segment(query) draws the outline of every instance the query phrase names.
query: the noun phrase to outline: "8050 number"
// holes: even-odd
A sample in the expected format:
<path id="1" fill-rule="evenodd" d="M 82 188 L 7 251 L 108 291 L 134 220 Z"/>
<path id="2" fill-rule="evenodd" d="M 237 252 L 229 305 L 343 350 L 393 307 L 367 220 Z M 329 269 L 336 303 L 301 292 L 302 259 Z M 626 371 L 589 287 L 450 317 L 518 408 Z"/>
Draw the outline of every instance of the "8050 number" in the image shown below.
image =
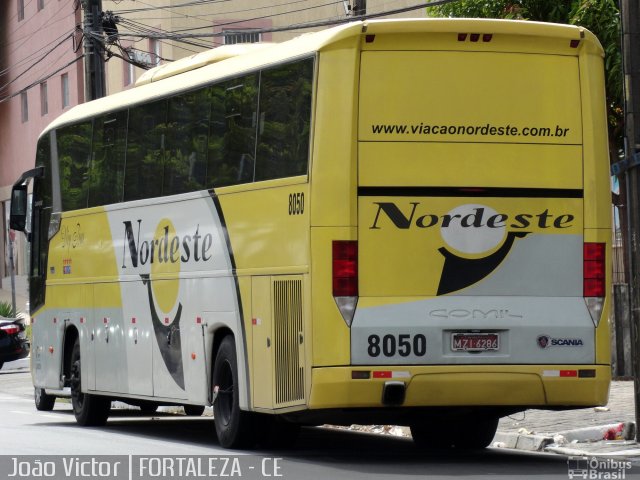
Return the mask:
<path id="1" fill-rule="evenodd" d="M 368 337 L 368 355 L 375 358 L 381 355 L 388 357 L 393 357 L 397 354 L 404 358 L 412 355 L 420 357 L 426 355 L 427 345 L 426 336 L 422 334 L 411 335 L 409 334 L 403 334 L 395 335 L 389 334 L 382 336 L 373 334 Z"/>
<path id="2" fill-rule="evenodd" d="M 304 212 L 304 200 L 305 200 L 303 191 L 298 193 L 290 194 L 289 197 L 289 206 L 288 211 L 289 215 L 302 215 Z"/>

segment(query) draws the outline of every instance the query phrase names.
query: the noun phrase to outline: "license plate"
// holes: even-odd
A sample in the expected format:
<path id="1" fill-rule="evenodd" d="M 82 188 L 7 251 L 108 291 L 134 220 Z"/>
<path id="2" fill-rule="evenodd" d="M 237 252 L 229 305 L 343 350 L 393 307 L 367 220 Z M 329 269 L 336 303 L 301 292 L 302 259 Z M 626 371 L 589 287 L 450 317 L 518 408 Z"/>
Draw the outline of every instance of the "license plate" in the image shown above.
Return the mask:
<path id="1" fill-rule="evenodd" d="M 496 333 L 454 333 L 452 336 L 451 347 L 453 351 L 492 351 L 499 350 L 499 335 Z"/>

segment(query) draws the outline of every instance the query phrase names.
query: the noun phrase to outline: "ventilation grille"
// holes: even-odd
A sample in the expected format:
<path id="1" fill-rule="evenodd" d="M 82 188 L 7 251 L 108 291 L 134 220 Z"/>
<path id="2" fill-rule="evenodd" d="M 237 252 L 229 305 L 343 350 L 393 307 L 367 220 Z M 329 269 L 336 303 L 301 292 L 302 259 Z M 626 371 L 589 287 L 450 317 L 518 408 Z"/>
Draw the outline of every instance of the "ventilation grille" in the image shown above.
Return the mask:
<path id="1" fill-rule="evenodd" d="M 303 318 L 302 295 L 302 280 L 279 280 L 274 282 L 274 342 L 276 397 L 276 405 L 281 406 L 285 404 L 298 403 L 304 399 L 304 369 L 302 364 L 303 354 Z"/>

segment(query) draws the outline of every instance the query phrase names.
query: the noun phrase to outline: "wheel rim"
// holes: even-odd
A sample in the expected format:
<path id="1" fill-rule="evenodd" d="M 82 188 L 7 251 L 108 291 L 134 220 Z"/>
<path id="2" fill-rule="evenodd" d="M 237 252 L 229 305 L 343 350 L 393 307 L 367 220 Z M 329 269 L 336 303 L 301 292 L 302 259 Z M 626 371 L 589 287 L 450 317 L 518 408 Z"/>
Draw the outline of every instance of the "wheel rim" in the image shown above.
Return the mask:
<path id="1" fill-rule="evenodd" d="M 230 423 L 233 411 L 234 399 L 233 401 L 234 393 L 233 375 L 230 363 L 226 359 L 220 368 L 218 387 L 218 396 L 216 400 L 217 412 L 221 421 L 224 425 L 228 425 Z"/>

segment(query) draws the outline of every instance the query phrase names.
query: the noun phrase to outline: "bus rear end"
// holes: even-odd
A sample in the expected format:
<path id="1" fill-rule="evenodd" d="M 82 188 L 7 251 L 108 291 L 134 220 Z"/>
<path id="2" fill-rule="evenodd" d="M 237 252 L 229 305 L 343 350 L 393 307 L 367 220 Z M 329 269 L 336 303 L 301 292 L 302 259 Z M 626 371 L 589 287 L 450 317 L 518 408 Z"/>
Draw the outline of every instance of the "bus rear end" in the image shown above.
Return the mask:
<path id="1" fill-rule="evenodd" d="M 609 274 L 610 210 L 607 139 L 601 49 L 595 37 L 579 28 L 514 22 L 434 21 L 421 31 L 416 23 L 370 23 L 361 36 L 357 121 L 357 226 L 349 239 L 333 241 L 334 296 L 349 329 L 351 367 L 343 374 L 345 386 L 334 389 L 337 398 L 350 406 L 395 412 L 410 425 L 415 438 L 428 443 L 429 431 L 457 422 L 477 428 L 475 447 L 490 442 L 499 416 L 528 408 L 568 408 L 606 404 L 610 377 L 608 320 L 610 279 Z"/>

